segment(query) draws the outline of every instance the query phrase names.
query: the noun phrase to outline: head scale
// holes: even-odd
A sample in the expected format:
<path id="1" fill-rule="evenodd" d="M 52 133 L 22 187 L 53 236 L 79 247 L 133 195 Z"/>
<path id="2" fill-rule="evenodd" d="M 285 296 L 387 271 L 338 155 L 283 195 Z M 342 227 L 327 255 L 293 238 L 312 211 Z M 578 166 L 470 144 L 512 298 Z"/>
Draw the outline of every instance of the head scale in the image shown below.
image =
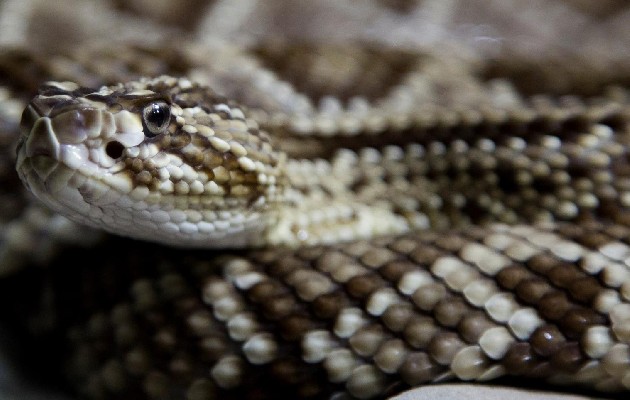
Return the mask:
<path id="1" fill-rule="evenodd" d="M 260 130 L 254 121 L 246 117 L 242 108 L 216 94 L 209 88 L 193 84 L 189 80 L 163 76 L 95 90 L 83 88 L 68 82 L 49 82 L 24 110 L 17 166 L 21 178 L 36 196 L 55 210 L 76 221 L 99 227 L 118 234 L 183 246 L 200 247 L 237 247 L 255 244 L 273 214 L 274 204 L 280 201 L 283 185 L 282 167 L 284 155 L 274 150 L 266 133 Z"/>

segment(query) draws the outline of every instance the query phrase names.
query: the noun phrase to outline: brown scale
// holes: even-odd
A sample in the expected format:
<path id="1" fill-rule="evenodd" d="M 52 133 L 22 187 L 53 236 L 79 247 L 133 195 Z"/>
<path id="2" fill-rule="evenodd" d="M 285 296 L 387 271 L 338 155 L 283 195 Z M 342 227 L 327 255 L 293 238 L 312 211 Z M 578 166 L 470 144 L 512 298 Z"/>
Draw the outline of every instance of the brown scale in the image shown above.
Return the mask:
<path id="1" fill-rule="evenodd" d="M 345 307 L 350 306 L 346 297 L 341 291 L 334 291 L 334 292 L 322 295 L 313 300 L 312 306 L 314 314 L 319 318 L 329 320 L 335 317 Z"/>
<path id="2" fill-rule="evenodd" d="M 559 325 L 570 339 L 578 339 L 590 326 L 602 325 L 606 323 L 607 319 L 593 310 L 575 307 L 569 310 L 562 318 L 559 322 Z"/>
<path id="3" fill-rule="evenodd" d="M 502 358 L 501 363 L 507 370 L 510 375 L 523 375 L 527 376 L 529 372 L 535 369 L 541 362 L 540 360 L 533 351 L 529 343 L 519 342 L 510 346 L 510 347 L 504 357 Z"/>
<path id="4" fill-rule="evenodd" d="M 181 315 L 181 321 L 186 321 L 184 327 L 174 327 L 169 331 L 164 331 L 156 337 L 162 344 L 163 354 L 172 354 L 168 363 L 169 375 L 174 376 L 176 382 L 189 382 L 197 371 L 198 365 L 198 359 L 181 353 L 182 348 L 178 345 L 182 340 L 182 335 L 193 344 L 198 341 L 201 352 L 205 360 L 213 360 L 230 345 L 228 340 L 216 334 L 221 331 L 210 326 L 215 325 L 213 318 L 199 302 L 195 297 L 182 296 L 171 299 L 176 315 Z M 172 316 L 166 320 L 173 320 Z M 178 374 L 174 374 L 177 370 Z"/>
<path id="5" fill-rule="evenodd" d="M 465 246 L 468 242 L 464 237 L 454 234 L 438 238 L 434 242 L 436 246 L 446 251 L 454 254 L 458 252 L 461 248 Z"/>
<path id="6" fill-rule="evenodd" d="M 117 390 L 115 380 L 105 384 L 112 396 L 120 390 L 142 397 L 142 392 L 157 395 L 157 388 L 169 387 L 206 393 L 230 393 L 218 388 L 207 377 L 208 368 L 234 345 L 221 328 L 208 330 L 210 305 L 204 305 L 197 299 L 199 287 L 213 279 L 222 280 L 219 258 L 214 265 L 197 266 L 191 277 L 191 260 L 208 258 L 211 253 L 159 253 L 155 247 L 139 243 L 133 246 L 134 252 L 143 254 L 145 264 L 130 264 L 129 273 L 135 275 L 134 268 L 152 269 L 154 259 L 164 266 L 171 265 L 151 280 L 152 291 L 134 289 L 136 304 L 147 304 L 134 312 L 135 306 L 117 306 L 115 312 L 107 311 L 101 323 L 93 319 L 91 331 L 75 330 L 74 339 L 76 348 L 88 348 L 84 355 L 95 352 L 102 356 L 89 356 L 95 365 L 76 377 L 82 381 L 106 366 L 111 381 L 117 374 L 123 376 L 124 386 Z M 298 253 L 264 251 L 249 255 L 253 270 L 274 275 L 245 291 L 250 306 L 271 307 L 261 314 L 279 335 L 288 337 L 280 343 L 281 356 L 266 366 L 266 374 L 275 382 L 288 382 L 291 387 L 304 386 L 299 395 L 318 393 L 330 387 L 315 384 L 325 378 L 314 365 L 308 367 L 297 357 L 300 351 L 288 344 L 298 343 L 305 327 L 314 323 L 329 326 L 340 310 L 339 303 L 356 304 L 345 289 L 324 294 L 311 302 L 300 302 L 282 281 L 313 262 L 319 268 L 335 269 L 336 264 L 348 262 L 348 255 L 320 248 L 302 249 Z M 351 341 L 369 357 L 377 357 L 383 344 L 400 337 L 408 350 L 392 379 L 401 379 L 410 386 L 428 382 L 447 370 L 453 355 L 469 343 L 476 343 L 480 335 L 493 324 L 481 310 L 475 310 L 459 317 L 454 331 L 445 330 L 432 315 L 424 315 L 408 302 L 392 306 L 351 337 Z M 545 378 L 561 371 L 573 372 L 587 361 L 577 342 L 568 342 L 560 328 L 553 324 L 544 324 L 533 332 L 528 341 L 515 343 L 501 362 L 511 374 Z M 380 266 L 375 257 L 371 266 L 363 266 L 381 277 L 376 282 L 395 281 L 415 264 L 384 257 Z M 425 241 L 413 236 L 406 236 L 393 241 L 381 241 L 380 245 L 405 249 L 405 254 L 418 254 L 430 249 Z M 119 253 L 94 257 L 95 263 L 83 269 L 83 274 L 99 275 L 99 264 L 106 258 L 115 260 L 112 268 L 126 260 Z M 90 280 L 68 271 L 69 278 L 60 279 L 58 283 L 66 288 L 66 295 Z M 118 333 L 118 341 L 109 320 L 122 327 L 135 325 L 135 340 L 124 339 L 127 334 Z M 112 345 L 124 350 L 120 360 L 108 365 L 102 354 L 109 354 Z M 357 256 L 349 258 L 358 260 L 369 251 L 369 246 L 356 245 L 347 251 Z M 254 383 L 262 370 L 247 365 L 246 372 Z M 71 303 L 91 314 L 94 307 L 89 301 Z M 278 299 L 290 299 L 283 311 L 272 305 Z M 517 290 L 518 280 L 505 278 L 505 284 Z M 117 291 L 127 292 L 130 284 L 117 283 Z M 559 308 L 554 305 L 543 307 L 547 294 L 541 300 L 541 311 Z M 74 321 L 81 320 L 80 314 L 66 310 Z M 153 291 L 157 296 L 158 302 L 146 302 Z M 110 268 L 108 273 L 125 273 L 122 269 Z M 87 291 L 83 296 L 98 297 L 97 293 Z M 433 235 L 426 233 L 424 238 L 431 242 Z M 507 269 L 517 272 L 516 265 Z M 445 316 L 451 315 L 451 311 L 444 311 Z M 256 264 L 261 261 L 269 265 Z"/>
<path id="7" fill-rule="evenodd" d="M 289 383 L 300 387 L 300 392 L 304 395 L 310 392 L 314 394 L 318 393 L 322 389 L 312 382 L 313 376 L 305 371 L 303 361 L 294 359 L 282 357 L 273 361 L 269 366 L 273 376 L 280 381 Z M 268 308 L 266 314 L 273 321 L 278 321 L 278 326 L 279 332 L 284 339 L 290 342 L 299 340 L 301 334 L 313 328 L 309 326 L 313 320 L 312 317 L 307 317 L 299 311 L 299 307 L 293 300 L 290 312 L 288 314 L 284 312 L 277 314 L 269 313 L 270 309 Z M 263 282 L 252 287 L 248 292 L 252 295 L 251 299 L 260 302 L 261 305 L 269 306 L 273 308 L 272 304 L 283 297 L 287 299 L 286 290 L 277 285 L 277 281 L 271 281 L 271 287 Z"/>
<path id="8" fill-rule="evenodd" d="M 191 142 L 197 147 L 193 148 L 186 148 L 181 151 L 184 157 L 184 162 L 192 167 L 197 170 L 204 164 L 205 152 L 199 149 L 199 144 L 195 144 L 195 138 L 192 138 Z M 205 172 L 211 172 L 210 170 Z"/>
<path id="9" fill-rule="evenodd" d="M 176 150 L 180 149 L 190 143 L 192 139 L 191 138 L 190 134 L 183 132 L 179 131 L 174 134 L 163 135 L 160 140 L 160 146 L 164 148 L 168 152 L 172 152 Z"/>
<path id="10" fill-rule="evenodd" d="M 278 332 L 283 339 L 287 341 L 283 346 L 293 343 L 294 346 L 299 346 L 299 342 L 306 333 L 315 329 L 320 329 L 324 326 L 312 316 L 306 309 L 309 303 L 298 302 L 290 293 L 285 286 L 276 280 L 268 280 L 256 284 L 247 291 L 248 297 L 256 304 L 261 306 L 265 315 L 269 320 L 277 323 Z M 302 389 L 317 394 L 321 392 L 321 385 L 314 382 L 308 383 L 309 379 L 314 378 L 306 372 L 307 368 L 303 361 L 295 359 L 288 364 L 281 357 L 280 361 L 273 361 L 271 368 L 281 380 L 292 384 L 306 386 Z M 296 270 L 290 264 L 297 265 L 296 261 L 284 263 L 279 259 L 276 268 L 272 267 L 267 270 L 285 277 Z M 355 341 L 368 340 L 364 335 L 368 332 L 363 333 L 353 337 Z M 373 343 L 372 347 L 375 352 L 377 343 Z M 365 346 L 365 342 L 360 344 L 355 342 L 356 345 Z M 278 308 L 279 302 L 284 304 Z M 317 299 L 312 303 L 317 305 Z M 379 325 L 374 325 L 377 330 Z M 371 340 L 377 340 L 376 336 Z M 352 337 L 349 342 L 353 342 Z M 279 368 L 277 363 L 281 363 Z"/>
<path id="11" fill-rule="evenodd" d="M 630 236 L 629 233 L 630 229 L 626 226 L 618 224 L 608 224 L 601 230 L 616 240 L 618 240 L 627 243 Z"/>
<path id="12" fill-rule="evenodd" d="M 541 197 L 548 194 L 562 199 L 562 190 L 572 186 L 571 181 L 567 182 L 558 179 L 557 172 L 564 174 L 564 169 L 558 170 L 553 167 L 551 160 L 545 161 L 541 155 L 549 151 L 531 144 L 523 153 L 528 155 L 530 160 L 536 160 L 537 163 L 545 163 L 550 170 L 548 175 L 535 175 L 532 182 L 528 184 L 518 183 L 515 178 L 520 169 L 512 164 L 513 160 L 510 158 L 500 160 L 501 164 L 499 168 L 503 175 L 499 175 L 500 179 L 499 183 L 506 192 L 504 196 L 505 200 L 514 202 L 514 207 L 519 215 L 520 214 L 536 216 L 532 213 L 537 207 L 541 207 L 537 203 Z M 535 198 L 520 204 L 518 199 L 525 198 L 533 188 L 536 194 Z M 550 211 L 556 215 L 558 214 L 553 207 Z M 574 198 L 568 198 L 569 201 L 574 202 Z M 533 211 L 528 211 L 532 206 L 534 206 Z M 524 172 L 529 173 L 526 169 Z"/>
<path id="13" fill-rule="evenodd" d="M 221 165 L 223 161 L 223 157 L 215 151 L 210 149 L 203 152 L 202 164 L 208 174 L 212 174 L 212 169 Z"/>
<path id="14" fill-rule="evenodd" d="M 462 349 L 465 345 L 457 333 L 453 332 L 441 332 L 433 336 L 427 347 L 427 353 L 438 363 L 445 366 L 449 365 L 458 351 Z"/>
<path id="15" fill-rule="evenodd" d="M 445 178 L 444 157 L 430 158 L 426 159 L 431 168 L 436 168 L 431 172 L 415 171 L 421 177 L 425 175 L 431 178 L 430 185 L 435 185 L 445 204 L 440 210 L 426 210 L 434 228 L 442 228 L 453 224 L 457 225 L 469 219 L 475 222 L 505 218 L 504 214 L 497 214 L 490 211 L 492 204 L 481 203 L 481 199 L 489 197 L 502 202 L 509 212 L 506 217 L 514 219 L 517 215 L 521 219 L 528 222 L 535 219 L 541 211 L 551 207 L 547 205 L 541 205 L 540 199 L 546 192 L 561 200 L 574 202 L 572 185 L 558 181 L 558 170 L 548 176 L 539 176 L 535 182 L 534 188 L 525 184 L 517 184 L 515 176 L 521 170 L 513 164 L 513 158 L 510 153 L 503 158 L 499 167 L 495 171 L 484 165 L 496 158 L 487 154 L 477 161 L 484 172 L 481 180 L 474 171 L 476 165 L 457 167 L 453 169 L 462 168 L 454 177 Z M 532 141 L 527 151 L 530 151 L 533 159 L 539 158 L 544 154 L 551 154 L 549 150 L 536 145 L 537 131 L 549 128 L 553 132 L 560 132 L 564 129 L 574 129 L 576 123 L 572 122 L 576 117 L 570 117 L 561 113 L 556 116 L 551 112 L 550 115 L 542 119 L 545 123 L 532 124 L 528 129 L 533 130 L 526 139 Z M 449 203 L 452 192 L 462 192 L 467 200 L 463 208 Z M 395 206 L 399 200 L 409 197 L 410 193 L 404 191 L 399 194 L 387 192 L 394 198 Z M 412 182 L 412 186 L 427 188 L 426 183 L 415 183 L 413 174 L 405 178 Z M 580 207 L 578 218 L 589 215 L 590 210 Z M 361 185 L 369 186 L 370 182 L 368 178 L 364 183 L 359 182 L 355 189 L 360 192 Z M 451 165 L 456 166 L 463 157 L 455 155 Z M 443 214 L 449 215 L 450 223 L 443 225 Z M 391 170 L 393 175 L 397 167 L 393 163 Z M 548 210 L 557 215 L 555 206 Z M 401 206 L 400 214 L 405 215 L 404 206 Z M 424 195 L 411 192 L 412 197 Z M 472 181 L 469 177 L 469 173 L 477 178 Z M 495 154 L 500 154 L 501 146 Z M 387 161 L 383 164 L 387 169 Z M 424 204 L 418 208 L 423 210 Z M 549 160 L 551 167 L 553 159 Z M 617 214 L 613 210 L 609 213 Z M 515 222 L 509 218 L 508 222 Z M 471 156 L 471 161 L 476 159 Z M 459 179 L 457 174 L 462 174 Z"/>
<path id="16" fill-rule="evenodd" d="M 384 281 L 379 277 L 375 275 L 370 274 L 368 275 L 363 275 L 355 276 L 345 283 L 345 288 L 350 296 L 360 299 L 364 299 L 374 292 L 378 289 L 385 287 Z"/>
<path id="17" fill-rule="evenodd" d="M 403 336 L 408 344 L 412 347 L 419 350 L 426 349 L 433 338 L 439 333 L 440 329 L 436 324 L 434 319 L 428 316 L 414 316 L 409 321 L 407 325 L 404 327 Z"/>
<path id="18" fill-rule="evenodd" d="M 356 150 L 362 147 L 371 147 L 380 148 L 386 145 L 402 145 L 413 142 L 427 144 L 434 141 L 448 143 L 454 140 L 463 140 L 471 144 L 482 137 L 495 141 L 499 144 L 507 136 L 517 136 L 525 138 L 529 142 L 544 134 L 557 135 L 562 139 L 573 139 L 577 129 L 599 123 L 613 124 L 616 129 L 626 125 L 628 119 L 623 112 L 624 108 L 615 107 L 612 103 L 611 109 L 604 112 L 594 112 L 600 108 L 584 106 L 583 113 L 568 112 L 566 106 L 556 105 L 551 98 L 540 96 L 546 102 L 544 107 L 532 108 L 525 106 L 521 109 L 504 111 L 500 120 L 496 120 L 496 110 L 479 108 L 480 119 L 466 121 L 466 113 L 454 113 L 452 108 L 440 108 L 430 111 L 423 111 L 424 119 L 419 117 L 402 129 L 391 127 L 378 134 L 361 132 L 356 135 L 348 136 L 320 137 L 315 144 L 308 144 L 309 150 L 322 149 L 314 154 L 304 153 L 308 157 L 328 157 L 337 148 L 345 148 Z M 285 138 L 281 128 L 278 133 L 272 124 L 264 127 L 290 141 L 290 136 Z M 468 111 L 474 112 L 477 110 L 473 108 Z M 524 114 L 528 117 L 523 118 L 520 114 Z"/>
<path id="19" fill-rule="evenodd" d="M 279 281 L 268 279 L 256 284 L 246 291 L 249 300 L 260 306 L 264 314 L 269 320 L 278 322 L 281 336 L 287 340 L 292 341 L 297 341 L 308 331 L 315 329 L 314 321 L 312 317 L 308 317 L 309 313 L 305 309 L 303 304 L 299 303 L 291 292 Z"/>
<path id="20" fill-rule="evenodd" d="M 387 280 L 391 282 L 398 282 L 402 277 L 406 273 L 415 270 L 417 267 L 412 263 L 406 260 L 394 260 L 382 265 L 379 269 L 379 273 Z"/>
<path id="21" fill-rule="evenodd" d="M 456 328 L 464 340 L 468 343 L 478 343 L 480 338 L 486 330 L 491 328 L 496 325 L 486 314 L 481 311 L 472 311 L 465 315 L 460 320 Z"/>
<path id="22" fill-rule="evenodd" d="M 447 299 L 442 300 L 436 304 L 433 310 L 433 314 L 438 322 L 443 326 L 450 328 L 455 328 L 460 322 L 470 311 L 470 306 L 463 300 L 459 298 Z"/>
<path id="23" fill-rule="evenodd" d="M 595 279 L 582 273 L 576 267 L 566 264 L 558 266 L 558 261 L 550 256 L 535 256 L 530 262 L 536 263 L 532 270 L 541 273 L 549 273 L 548 279 L 537 278 L 530 270 L 518 265 L 512 265 L 501 270 L 496 276 L 497 283 L 502 287 L 512 291 L 525 303 L 534 305 L 548 321 L 556 322 L 569 339 L 578 340 L 588 327 L 604 323 L 606 319 L 589 309 L 569 303 L 565 293 L 555 289 L 549 284 L 549 280 L 558 285 L 568 287 L 568 292 L 588 305 L 601 289 Z M 529 340 L 530 344 L 517 343 L 510 348 L 503 362 L 510 372 L 517 375 L 524 374 L 531 376 L 544 375 L 548 367 L 545 360 L 549 358 L 552 364 L 569 372 L 574 372 L 586 359 L 584 355 L 573 351 L 575 342 L 567 342 L 563 335 L 556 326 L 550 325 L 546 328 L 538 328 Z M 475 336 L 464 336 L 471 340 Z M 463 324 L 458 331 L 462 332 Z M 570 270 L 574 274 L 567 274 Z M 560 305 L 563 300 L 565 306 Z"/>
<path id="24" fill-rule="evenodd" d="M 263 309 L 267 311 L 267 316 L 273 320 L 282 320 L 280 325 L 285 326 L 285 335 L 292 337 L 296 340 L 302 336 L 306 331 L 313 328 L 308 321 L 304 319 L 306 314 L 296 313 L 296 310 L 301 310 L 303 306 L 292 297 L 284 286 L 259 283 L 252 288 L 254 294 L 259 293 L 263 290 L 257 287 L 260 285 L 265 285 L 265 292 L 269 291 L 265 298 L 255 298 L 263 305 Z M 311 303 L 311 308 L 315 314 L 325 318 L 334 318 L 340 310 L 342 304 L 346 304 L 349 302 L 343 299 L 341 293 L 338 289 L 315 297 Z M 279 278 L 291 285 L 286 280 L 289 275 L 297 270 L 292 268 L 283 260 L 277 260 L 280 261 L 270 267 L 268 271 L 274 276 Z M 301 267 L 295 260 L 294 265 Z M 292 320 L 290 315 L 295 315 Z"/>
<path id="25" fill-rule="evenodd" d="M 603 289 L 598 283 L 596 279 L 588 275 L 580 269 L 578 265 L 555 259 L 550 254 L 535 255 L 528 263 L 532 270 L 546 278 L 549 282 L 558 287 L 567 290 L 576 301 L 582 304 L 590 305 L 593 298 Z"/>
<path id="26" fill-rule="evenodd" d="M 564 334 L 570 339 L 578 339 L 588 327 L 604 323 L 605 318 L 589 308 L 593 300 L 603 289 L 595 278 L 587 275 L 576 265 L 557 260 L 548 254 L 534 255 L 527 263 L 527 267 L 523 266 L 513 266 L 505 268 L 496 275 L 497 283 L 503 288 L 514 291 L 518 298 L 527 304 L 533 305 L 547 320 L 558 324 Z"/>
<path id="27" fill-rule="evenodd" d="M 399 259 L 398 255 L 386 249 L 382 248 L 370 248 L 363 253 L 359 259 L 361 263 L 365 265 L 369 268 L 374 269 L 382 266 L 391 262 Z"/>
<path id="28" fill-rule="evenodd" d="M 551 361 L 553 366 L 569 373 L 577 372 L 588 360 L 577 342 L 570 342 L 552 356 Z"/>
<path id="29" fill-rule="evenodd" d="M 625 225 L 604 225 L 596 221 L 589 221 L 587 227 L 562 227 L 562 234 L 582 245 L 592 250 L 596 250 L 605 245 L 615 241 L 620 241 L 627 244 L 630 244 L 628 237 L 630 237 L 630 229 Z"/>
<path id="30" fill-rule="evenodd" d="M 522 299 L 526 304 L 530 304 L 535 305 L 539 302 L 542 297 L 548 294 L 554 292 L 550 286 L 547 282 L 540 278 L 531 278 L 533 279 L 528 279 L 521 282 L 514 288 L 514 290 L 518 298 Z"/>
<path id="31" fill-rule="evenodd" d="M 572 305 L 565 292 L 556 291 L 545 295 L 540 299 L 538 308 L 541 315 L 543 317 L 550 320 L 559 320 L 568 312 Z"/>
<path id="32" fill-rule="evenodd" d="M 625 226 L 630 226 L 630 212 L 626 211 L 627 210 L 623 210 L 614 215 L 613 218 L 612 218 L 615 224 L 616 223 Z"/>
<path id="33" fill-rule="evenodd" d="M 350 346 L 359 356 L 369 358 L 373 357 L 377 350 L 387 337 L 381 325 L 377 324 L 372 324 L 360 328 L 348 339 L 348 343 Z"/>
<path id="34" fill-rule="evenodd" d="M 502 269 L 496 276 L 497 282 L 502 287 L 509 290 L 513 290 L 517 297 L 527 304 L 535 305 L 544 297 L 552 294 L 557 291 L 546 279 L 540 278 L 533 274 L 528 269 L 516 265 Z M 598 289 L 596 285 L 594 289 L 584 288 L 590 292 Z M 592 281 L 588 278 L 583 278 L 588 280 L 587 284 L 597 283 Z M 553 270 L 560 272 L 561 267 L 557 267 Z M 591 300 L 592 296 L 584 300 L 587 302 Z"/>
<path id="35" fill-rule="evenodd" d="M 446 370 L 446 368 L 435 361 L 427 354 L 423 352 L 414 352 L 407 357 L 400 369 L 400 373 L 403 380 L 411 386 L 415 386 L 430 382 L 437 376 Z"/>
<path id="36" fill-rule="evenodd" d="M 473 222 L 481 222 L 494 219 L 501 219 L 501 217 L 493 214 L 490 204 L 485 204 L 481 199 L 489 197 L 508 205 L 511 199 L 519 199 L 509 208 L 514 208 L 524 218 L 536 215 L 527 213 L 528 202 L 523 201 L 524 195 L 519 198 L 515 179 L 502 171 L 518 171 L 512 163 L 513 157 L 506 160 L 499 160 L 488 154 L 480 154 L 479 157 L 470 157 L 471 164 L 464 170 L 459 171 L 448 168 L 443 171 L 434 170 L 432 165 L 427 176 L 432 179 L 441 179 L 438 184 L 440 197 L 446 200 L 443 211 L 454 215 L 453 219 L 468 218 Z M 453 193 L 461 193 L 467 201 L 462 208 L 456 205 L 449 205 L 448 200 Z M 454 155 L 453 163 L 457 162 L 461 155 Z M 454 174 L 453 178 L 446 178 L 450 173 Z"/>
<path id="37" fill-rule="evenodd" d="M 400 254 L 408 257 L 411 252 L 417 249 L 418 244 L 418 240 L 421 242 L 427 242 L 436 238 L 435 233 L 428 231 L 420 231 L 416 233 L 415 237 L 407 237 L 405 236 L 397 237 L 382 243 L 382 245 Z"/>
<path id="38" fill-rule="evenodd" d="M 548 357 L 558 352 L 563 346 L 566 340 L 562 334 L 555 325 L 548 324 L 539 327 L 533 332 L 529 339 L 529 341 L 535 353 L 543 357 Z"/>
<path id="39" fill-rule="evenodd" d="M 387 328 L 393 332 L 398 333 L 402 332 L 408 324 L 414 315 L 414 311 L 412 306 L 408 304 L 394 304 L 396 305 L 389 306 L 382 316 L 383 322 Z"/>
<path id="40" fill-rule="evenodd" d="M 585 230 L 580 226 L 562 226 L 558 229 L 562 236 L 570 239 L 581 245 L 590 249 L 595 249 L 610 241 L 609 237 L 598 231 L 600 226 L 597 222 L 593 221 L 592 222 L 588 222 L 589 230 Z"/>
<path id="41" fill-rule="evenodd" d="M 349 340 L 349 344 L 363 357 L 370 357 L 375 356 L 377 351 L 383 342 L 389 335 L 384 332 L 381 324 L 372 324 L 357 331 Z M 365 298 L 378 288 L 383 287 L 379 282 L 380 280 L 375 277 L 362 275 L 351 279 L 346 284 L 347 291 L 356 297 Z M 367 250 L 368 255 L 370 250 L 360 243 L 346 247 L 347 252 L 359 256 L 362 252 Z M 436 337 L 437 329 L 432 336 L 436 344 L 436 351 L 439 351 L 442 342 Z M 373 258 L 372 262 L 375 263 L 377 260 Z M 287 263 L 290 265 L 296 261 Z M 371 268 L 376 267 L 372 263 Z M 381 319 L 386 320 L 385 315 Z M 368 285 L 368 281 L 373 283 Z M 406 368 L 412 368 L 411 365 Z M 327 265 L 326 268 L 331 268 Z M 285 267 L 284 271 L 287 271 Z"/>
<path id="42" fill-rule="evenodd" d="M 457 330 L 451 333 L 457 337 L 461 334 L 463 339 L 474 343 L 483 332 L 479 326 L 487 328 L 495 324 L 489 320 L 481 317 L 479 312 L 474 312 L 471 316 L 471 307 L 465 303 L 462 299 L 450 294 L 443 284 L 437 282 L 433 284 L 426 285 L 414 293 L 411 298 L 419 309 L 429 313 L 441 325 L 440 329 L 434 325 L 434 334 L 449 328 Z M 408 315 L 411 309 L 403 308 L 404 321 L 408 323 L 405 332 L 409 335 L 419 334 L 434 343 L 435 347 L 429 347 L 429 351 L 432 357 L 443 357 L 433 353 L 438 350 L 442 342 L 437 335 L 426 335 L 430 330 L 418 320 L 414 323 L 414 317 Z M 394 260 L 395 266 L 390 268 L 391 262 L 382 266 L 378 270 L 380 275 L 395 283 L 403 273 L 411 269 L 411 265 Z M 428 346 L 430 342 L 414 339 L 416 346 Z M 386 326 L 390 325 L 387 321 L 387 312 L 381 318 Z M 365 289 L 364 297 L 370 294 L 375 289 Z M 353 293 L 353 288 L 347 285 L 349 293 Z M 357 282 L 352 280 L 347 283 L 351 285 Z M 402 324 L 398 321 L 399 330 Z M 366 277 L 357 277 L 363 279 Z"/>

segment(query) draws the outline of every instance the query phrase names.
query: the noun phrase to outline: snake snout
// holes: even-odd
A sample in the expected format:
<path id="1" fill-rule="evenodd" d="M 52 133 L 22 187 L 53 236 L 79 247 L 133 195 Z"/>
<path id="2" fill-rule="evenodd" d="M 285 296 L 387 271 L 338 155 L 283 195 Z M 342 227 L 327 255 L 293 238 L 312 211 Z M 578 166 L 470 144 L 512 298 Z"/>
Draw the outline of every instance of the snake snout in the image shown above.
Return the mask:
<path id="1" fill-rule="evenodd" d="M 26 157 L 46 156 L 50 158 L 57 159 L 59 155 L 59 151 L 60 145 L 55 135 L 54 135 L 50 118 L 46 117 L 41 117 L 34 122 L 23 144 Z"/>
<path id="2" fill-rule="evenodd" d="M 33 104 L 29 104 L 22 113 L 20 121 L 20 130 L 22 138 L 26 138 L 30 133 L 36 121 L 40 118 L 41 114 L 40 114 L 34 109 Z"/>
<path id="3" fill-rule="evenodd" d="M 60 154 L 60 144 L 52 131 L 51 120 L 47 117 L 34 118 L 28 109 L 24 112 L 21 124 L 22 135 L 19 141 L 17 150 L 18 160 L 18 171 L 22 166 L 25 159 L 30 160 L 29 164 L 40 179 L 45 180 L 50 173 L 54 169 Z"/>

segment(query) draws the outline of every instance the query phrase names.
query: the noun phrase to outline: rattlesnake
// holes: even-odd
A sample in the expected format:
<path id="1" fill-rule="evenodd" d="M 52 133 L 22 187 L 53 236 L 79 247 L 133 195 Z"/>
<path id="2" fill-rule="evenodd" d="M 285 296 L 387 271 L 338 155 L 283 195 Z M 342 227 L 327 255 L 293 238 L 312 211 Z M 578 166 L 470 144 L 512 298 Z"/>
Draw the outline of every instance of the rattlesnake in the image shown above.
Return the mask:
<path id="1" fill-rule="evenodd" d="M 628 94 L 621 86 L 606 88 L 608 77 L 589 87 L 569 86 L 582 96 L 526 96 L 507 80 L 481 79 L 478 65 L 457 58 L 381 46 L 269 42 L 237 48 L 221 44 L 180 46 L 148 45 L 90 46 L 44 59 L 28 51 L 3 51 L 0 64 L 9 97 L 19 99 L 50 78 L 22 116 L 17 162 L 20 177 L 43 203 L 76 221 L 142 240 L 108 237 L 100 246 L 41 256 L 51 268 L 15 286 L 27 304 L 38 289 L 51 295 L 41 304 L 24 306 L 32 323 L 47 332 L 64 332 L 69 379 L 81 395 L 97 398 L 330 397 L 381 398 L 414 386 L 457 379 L 487 381 L 506 375 L 545 380 L 560 386 L 575 383 L 599 390 L 627 391 L 630 317 L 628 255 Z M 48 243 L 75 226 L 35 203 L 25 219 L 10 222 L 8 243 L 48 231 Z M 5 106 L 3 133 L 16 131 L 15 112 Z M 21 250 L 5 247 L 4 259 L 14 263 Z M 18 181 L 5 170 L 6 182 Z"/>

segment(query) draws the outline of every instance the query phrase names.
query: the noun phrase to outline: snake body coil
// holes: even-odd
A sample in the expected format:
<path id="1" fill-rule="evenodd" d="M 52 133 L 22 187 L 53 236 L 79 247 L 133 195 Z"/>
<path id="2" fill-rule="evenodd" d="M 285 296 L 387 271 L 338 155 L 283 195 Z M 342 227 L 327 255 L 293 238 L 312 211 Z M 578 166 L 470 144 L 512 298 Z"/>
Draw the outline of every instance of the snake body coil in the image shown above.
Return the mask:
<path id="1" fill-rule="evenodd" d="M 91 90 L 69 83 L 48 83 L 26 109 L 22 118 L 23 135 L 18 146 L 18 171 L 27 186 L 47 205 L 74 220 L 124 235 L 183 247 L 278 247 L 243 257 L 231 256 L 200 264 L 201 278 L 175 270 L 158 279 L 180 281 L 203 298 L 203 309 L 184 311 L 185 336 L 200 337 L 194 346 L 205 346 L 206 335 L 220 338 L 210 359 L 211 379 L 196 380 L 199 360 L 189 353 L 174 353 L 192 363 L 186 391 L 196 391 L 199 385 L 229 389 L 260 373 L 248 370 L 244 363 L 298 371 L 301 364 L 322 368 L 332 385 L 362 399 L 381 395 L 390 384 L 411 385 L 449 378 L 487 380 L 507 374 L 545 376 L 559 382 L 581 382 L 603 390 L 626 389 L 627 366 L 615 358 L 628 349 L 630 314 L 626 289 L 630 272 L 622 262 L 626 249 L 625 238 L 627 122 L 614 130 L 607 122 L 620 117 L 619 107 L 603 107 L 599 113 L 566 113 L 542 131 L 535 122 L 516 134 L 497 137 L 454 135 L 438 141 L 413 131 L 389 145 L 386 131 L 368 149 L 344 150 L 316 159 L 297 159 L 248 115 L 250 111 L 189 80 L 164 77 Z M 132 283 L 133 303 L 123 319 L 153 331 L 141 307 L 170 307 L 169 290 L 157 295 L 151 281 L 142 280 Z M 130 347 L 126 356 L 153 357 L 145 338 Z M 448 182 L 427 180 L 438 168 L 450 175 Z M 604 233 L 603 220 L 610 220 L 618 233 Z M 106 375 L 123 366 L 113 361 L 104 365 Z M 491 192 L 501 203 L 482 205 Z M 276 378 L 290 381 L 297 378 L 291 373 Z M 432 226 L 444 234 L 424 233 Z M 528 217 L 531 225 L 518 224 Z"/>
<path id="2" fill-rule="evenodd" d="M 272 42 L 241 49 L 234 46 L 101 46 L 41 58 L 31 52 L 0 51 L 0 196 L 4 200 L 9 187 L 15 197 L 0 214 L 0 272 L 18 268 L 16 259 L 50 266 L 14 289 L 13 305 L 27 307 L 30 331 L 62 334 L 66 361 L 65 376 L 81 396 L 97 399 L 328 398 L 384 398 L 412 387 L 449 381 L 493 382 L 506 376 L 561 387 L 623 393 L 630 391 L 630 96 L 624 88 L 606 85 L 623 79 L 566 73 L 565 85 L 547 95 L 528 96 L 527 82 L 507 79 L 500 61 L 482 68 L 454 56 L 446 59 L 425 53 L 365 44 L 341 45 Z M 86 250 L 77 245 L 92 238 L 81 224 L 115 233 Z M 21 192 L 11 164 L 16 132 L 18 177 L 35 197 Z M 64 241 L 73 243 L 57 254 L 52 251 Z"/>

